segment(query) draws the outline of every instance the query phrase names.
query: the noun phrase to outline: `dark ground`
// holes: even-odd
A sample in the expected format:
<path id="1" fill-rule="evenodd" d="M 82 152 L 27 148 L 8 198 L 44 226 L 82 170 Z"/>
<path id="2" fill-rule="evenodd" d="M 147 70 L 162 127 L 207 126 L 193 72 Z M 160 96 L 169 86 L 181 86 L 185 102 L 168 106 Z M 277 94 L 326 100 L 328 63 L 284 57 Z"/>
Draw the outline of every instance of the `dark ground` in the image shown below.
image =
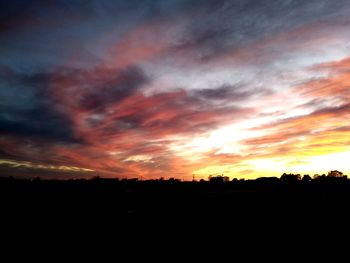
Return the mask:
<path id="1" fill-rule="evenodd" d="M 217 182 L 140 181 L 121 181 L 104 179 L 59 181 L 0 179 L 1 221 L 3 239 L 14 244 L 30 244 L 36 240 L 37 246 L 46 245 L 60 240 L 62 246 L 87 244 L 92 245 L 105 242 L 121 242 L 125 244 L 140 246 L 152 244 L 157 245 L 176 244 L 181 247 L 200 243 L 210 250 L 211 244 L 220 243 L 251 247 L 270 244 L 272 246 L 293 240 L 298 244 L 323 244 L 342 239 L 348 240 L 347 232 L 350 218 L 350 181 L 336 178 L 306 182 L 283 182 L 276 178 L 251 181 Z"/>

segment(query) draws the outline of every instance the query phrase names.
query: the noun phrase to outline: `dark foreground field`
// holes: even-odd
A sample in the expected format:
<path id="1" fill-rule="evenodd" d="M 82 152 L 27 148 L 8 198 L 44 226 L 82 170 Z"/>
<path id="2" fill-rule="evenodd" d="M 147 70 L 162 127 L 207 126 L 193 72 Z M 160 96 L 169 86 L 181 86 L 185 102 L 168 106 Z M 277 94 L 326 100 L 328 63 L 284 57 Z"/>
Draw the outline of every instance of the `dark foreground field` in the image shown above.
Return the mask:
<path id="1" fill-rule="evenodd" d="M 333 238 L 348 238 L 346 233 L 350 217 L 350 181 L 336 178 L 309 181 L 287 182 L 274 178 L 251 181 L 221 182 L 179 182 L 174 180 L 156 181 L 121 181 L 104 179 L 59 181 L 0 179 L 1 220 L 2 236 L 8 238 L 8 242 L 21 243 L 32 243 L 34 239 L 44 243 L 59 239 L 63 246 L 70 244 L 91 244 L 103 242 L 121 241 L 125 244 L 141 245 L 148 244 L 166 244 L 170 242 L 180 244 L 202 243 L 209 247 L 213 243 L 227 242 L 238 243 L 242 246 L 251 246 L 269 242 L 273 244 L 295 239 L 298 243 L 317 242 L 323 244 Z"/>

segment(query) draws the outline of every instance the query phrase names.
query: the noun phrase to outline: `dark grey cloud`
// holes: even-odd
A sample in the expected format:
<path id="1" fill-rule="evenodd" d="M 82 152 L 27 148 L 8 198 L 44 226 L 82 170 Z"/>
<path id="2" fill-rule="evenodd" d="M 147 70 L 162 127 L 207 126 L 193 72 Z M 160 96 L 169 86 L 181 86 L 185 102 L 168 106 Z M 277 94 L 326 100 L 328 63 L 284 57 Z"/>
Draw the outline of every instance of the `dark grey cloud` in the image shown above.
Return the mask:
<path id="1" fill-rule="evenodd" d="M 328 0 L 315 0 L 307 1 L 297 0 L 283 1 L 246 0 L 242 1 L 238 0 L 236 1 L 205 1 L 192 16 L 187 14 L 188 23 L 184 33 L 177 44 L 177 50 L 189 50 L 195 58 L 203 60 L 209 59 L 218 54 L 223 53 L 229 50 L 241 47 L 260 39 L 302 26 L 314 23 L 321 22 L 344 23 L 345 21 L 349 22 L 348 13 L 350 6 L 350 2 L 346 0 L 336 2 Z"/>
<path id="2" fill-rule="evenodd" d="M 9 68 L 4 68 L 0 69 L 0 134 L 10 134 L 14 136 L 22 136 L 70 142 L 77 142 L 80 140 L 74 134 L 74 128 L 70 117 L 72 107 L 81 111 L 89 110 L 97 114 L 103 114 L 106 109 L 111 105 L 115 105 L 122 100 L 132 95 L 144 85 L 149 82 L 149 78 L 144 74 L 142 70 L 136 67 L 130 67 L 122 70 L 115 70 L 103 68 L 96 68 L 91 71 L 65 68 L 57 69 L 52 72 L 28 74 L 22 73 Z M 91 116 L 87 120 L 92 127 L 99 123 L 98 118 Z M 120 119 L 120 126 L 131 126 L 131 120 L 127 122 Z M 67 99 L 73 102 L 73 104 L 65 105 Z"/>
<path id="3" fill-rule="evenodd" d="M 50 74 L 43 73 L 30 75 L 17 72 L 9 68 L 2 68 L 0 72 L 0 134 L 8 134 L 16 136 L 37 137 L 43 139 L 48 139 L 73 142 L 78 140 L 74 136 L 73 128 L 69 118 L 61 111 L 57 107 L 52 101 L 48 94 L 48 79 Z"/>
<path id="4" fill-rule="evenodd" d="M 78 103 L 81 108 L 86 109 L 93 110 L 103 109 L 109 106 L 109 105 L 117 103 L 123 99 L 131 95 L 136 91 L 149 82 L 149 80 L 142 70 L 138 68 L 134 67 L 130 67 L 120 71 L 108 70 L 103 75 L 103 79 L 99 79 L 97 83 L 92 83 L 91 87 L 88 87 L 88 91 L 79 99 Z M 90 83 L 82 83 L 85 85 L 91 85 Z M 78 85 L 80 81 L 78 79 L 77 83 Z"/>
<path id="5" fill-rule="evenodd" d="M 52 106 L 42 102 L 34 106 L 33 109 L 27 111 L 15 110 L 8 110 L 4 109 L 0 115 L 0 133 L 30 137 L 37 137 L 41 139 L 52 139 L 60 141 L 76 142 L 79 141 L 75 137 L 72 129 L 70 120 L 64 115 L 52 109 Z"/>
<path id="6" fill-rule="evenodd" d="M 224 85 L 218 88 L 196 90 L 195 94 L 205 99 L 217 99 L 221 100 L 233 97 L 238 99 L 243 98 L 245 98 L 251 94 L 247 91 L 241 91 L 231 86 L 227 85 Z"/>
<path id="7" fill-rule="evenodd" d="M 209 59 L 230 49 L 241 47 L 264 37 L 312 23 L 319 22 L 325 22 L 340 23 L 349 22 L 348 14 L 350 6 L 350 2 L 346 0 L 335 1 L 331 0 L 279 0 L 273 1 L 251 0 L 205 0 L 201 1 L 179 0 L 115 1 L 109 0 L 99 1 L 95 0 L 87 1 L 22 1 L 1 1 L 0 6 L 0 50 L 1 54 L 0 63 L 26 69 L 51 67 L 64 64 L 68 60 L 79 67 L 90 66 L 105 58 L 108 47 L 125 33 L 140 25 L 148 23 L 179 25 L 183 28 L 173 40 L 171 51 L 182 50 L 191 53 L 192 57 L 200 59 Z M 72 61 L 70 57 L 79 55 L 79 60 Z"/>
<path id="8" fill-rule="evenodd" d="M 234 102 L 238 102 L 246 100 L 254 96 L 258 96 L 270 94 L 272 92 L 266 88 L 254 89 L 256 88 L 251 88 L 243 84 L 231 85 L 226 84 L 216 88 L 200 89 L 194 91 L 192 95 L 206 101 L 216 100 L 221 101 Z"/>

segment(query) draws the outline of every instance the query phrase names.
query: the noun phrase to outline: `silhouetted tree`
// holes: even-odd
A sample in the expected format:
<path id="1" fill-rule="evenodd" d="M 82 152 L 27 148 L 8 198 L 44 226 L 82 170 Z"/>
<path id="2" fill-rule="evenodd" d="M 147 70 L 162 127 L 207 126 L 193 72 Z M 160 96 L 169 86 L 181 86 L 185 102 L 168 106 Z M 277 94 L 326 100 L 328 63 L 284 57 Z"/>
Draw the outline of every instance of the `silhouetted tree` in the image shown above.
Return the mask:
<path id="1" fill-rule="evenodd" d="M 178 183 L 181 181 L 178 179 L 176 179 L 172 177 L 168 179 L 168 182 L 173 183 Z"/>
<path id="2" fill-rule="evenodd" d="M 297 182 L 301 180 L 301 175 L 299 174 L 291 174 L 283 173 L 281 177 L 280 178 L 280 179 L 282 182 L 293 183 Z"/>
<path id="3" fill-rule="evenodd" d="M 136 178 L 131 178 L 127 180 L 130 182 L 136 182 L 140 179 Z"/>
<path id="4" fill-rule="evenodd" d="M 315 174 L 313 177 L 313 179 L 318 181 L 323 180 L 327 177 L 326 176 L 325 174 L 319 175 L 320 174 Z"/>
<path id="5" fill-rule="evenodd" d="M 209 177 L 209 181 L 212 183 L 222 183 L 227 182 L 229 181 L 229 177 L 227 176 L 220 175 L 214 176 L 210 175 Z"/>
<path id="6" fill-rule="evenodd" d="M 312 179 L 310 175 L 306 174 L 305 174 L 302 179 L 303 182 L 308 182 L 312 181 Z"/>
<path id="7" fill-rule="evenodd" d="M 32 179 L 33 182 L 37 182 L 41 181 L 41 178 L 38 176 Z"/>

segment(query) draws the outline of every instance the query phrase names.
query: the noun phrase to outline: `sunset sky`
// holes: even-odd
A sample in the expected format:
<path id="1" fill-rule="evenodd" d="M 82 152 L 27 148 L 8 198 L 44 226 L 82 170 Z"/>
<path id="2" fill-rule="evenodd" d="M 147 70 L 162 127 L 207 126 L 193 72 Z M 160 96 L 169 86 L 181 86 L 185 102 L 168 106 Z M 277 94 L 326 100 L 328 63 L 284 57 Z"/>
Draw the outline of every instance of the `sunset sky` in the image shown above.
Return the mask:
<path id="1" fill-rule="evenodd" d="M 185 180 L 200 179 L 215 174 L 223 174 L 231 177 L 250 179 L 263 176 L 279 176 L 284 172 L 320 174 L 336 169 L 350 175 L 350 0 L 240 0 L 222 1 L 154 0 L 28 1 L 0 1 L 0 176 L 56 178 L 72 178 L 92 176 L 147 179 L 173 177 Z"/>

